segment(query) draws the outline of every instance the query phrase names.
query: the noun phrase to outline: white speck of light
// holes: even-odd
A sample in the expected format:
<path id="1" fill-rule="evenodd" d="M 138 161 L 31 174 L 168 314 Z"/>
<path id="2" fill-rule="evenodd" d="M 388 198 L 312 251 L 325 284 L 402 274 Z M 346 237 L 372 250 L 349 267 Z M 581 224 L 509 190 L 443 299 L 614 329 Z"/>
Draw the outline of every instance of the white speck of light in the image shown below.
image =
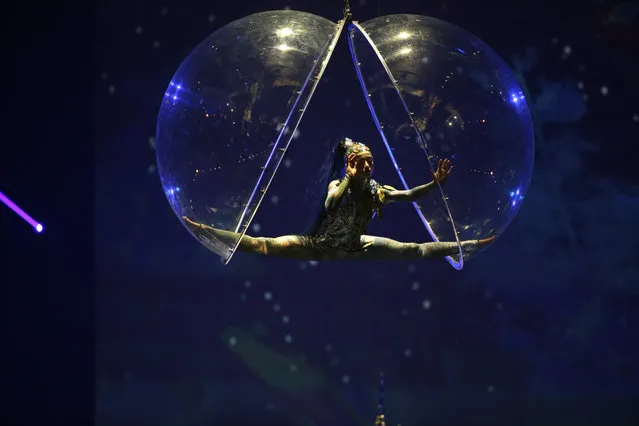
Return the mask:
<path id="1" fill-rule="evenodd" d="M 568 45 L 566 45 L 563 50 L 564 54 L 566 55 L 570 55 L 572 52 L 572 50 L 570 46 Z"/>
<path id="2" fill-rule="evenodd" d="M 264 294 L 264 299 L 268 301 L 273 299 L 271 298 L 273 297 L 271 292 L 267 292 L 265 293 Z"/>
<path id="3" fill-rule="evenodd" d="M 601 89 L 601 94 L 605 96 L 609 93 L 608 87 L 606 86 L 602 86 Z"/>
<path id="4" fill-rule="evenodd" d="M 270 200 L 273 205 L 277 205 L 279 201 L 279 197 L 277 195 L 273 195 Z"/>
<path id="5" fill-rule="evenodd" d="M 422 304 L 423 309 L 427 310 L 430 309 L 431 305 L 431 302 L 427 299 L 423 301 Z"/>
<path id="6" fill-rule="evenodd" d="M 279 312 L 281 309 L 281 308 L 279 304 L 275 304 L 273 307 L 273 309 L 275 312 Z"/>
<path id="7" fill-rule="evenodd" d="M 248 280 L 244 282 L 244 286 L 247 288 L 250 288 L 252 284 L 251 281 Z"/>
<path id="8" fill-rule="evenodd" d="M 290 6 L 286 6 L 282 9 L 287 10 L 291 10 L 291 7 Z"/>
<path id="9" fill-rule="evenodd" d="M 413 264 L 409 264 L 408 267 L 408 272 L 410 273 L 414 273 L 416 270 L 416 266 Z"/>
<path id="10" fill-rule="evenodd" d="M 297 370 L 297 366 L 295 364 L 291 364 L 290 366 L 290 370 L 293 372 L 296 372 Z"/>
<path id="11" fill-rule="evenodd" d="M 412 283 L 411 289 L 415 291 L 419 289 L 420 287 L 420 286 L 419 282 L 416 281 Z"/>
<path id="12" fill-rule="evenodd" d="M 259 233 L 261 229 L 261 225 L 257 223 L 256 223 L 252 225 L 252 230 L 257 233 L 258 231 Z"/>
<path id="13" fill-rule="evenodd" d="M 229 345 L 231 346 L 235 346 L 237 342 L 237 339 L 233 336 L 232 335 L 229 339 Z"/>
<path id="14" fill-rule="evenodd" d="M 111 85 L 112 86 L 109 86 L 108 90 L 110 95 L 113 95 L 115 91 L 115 86 Z"/>
<path id="15" fill-rule="evenodd" d="M 309 261 L 309 265 L 313 267 L 316 267 L 317 266 L 319 262 L 317 261 Z"/>
<path id="16" fill-rule="evenodd" d="M 246 301 L 247 297 L 248 296 L 244 293 L 242 293 L 241 295 L 240 293 L 240 298 L 242 301 Z"/>
<path id="17" fill-rule="evenodd" d="M 160 42 L 158 41 L 154 41 L 153 43 L 153 47 L 156 49 L 158 49 L 160 46 Z"/>
<path id="18" fill-rule="evenodd" d="M 487 388 L 487 392 L 490 393 L 492 393 L 494 391 L 494 387 L 493 385 L 489 385 Z"/>
<path id="19" fill-rule="evenodd" d="M 282 322 L 286 324 L 290 322 L 290 318 L 286 315 L 285 315 L 283 316 L 282 317 Z"/>
<path id="20" fill-rule="evenodd" d="M 578 89 L 583 90 L 584 88 L 584 83 L 582 82 L 578 82 L 577 85 Z"/>
<path id="21" fill-rule="evenodd" d="M 421 61 L 424 65 L 425 64 L 429 62 L 429 58 L 425 56 L 425 58 L 424 56 L 421 60 Z"/>
<path id="22" fill-rule="evenodd" d="M 350 381 L 350 377 L 348 375 L 344 375 L 342 378 L 342 382 L 345 384 L 348 384 Z"/>
<path id="23" fill-rule="evenodd" d="M 639 114 L 634 114 L 632 118 L 634 122 L 639 122 Z"/>
<path id="24" fill-rule="evenodd" d="M 292 336 L 288 334 L 287 334 L 284 339 L 286 343 L 291 343 L 293 340 Z"/>
<path id="25" fill-rule="evenodd" d="M 290 168 L 292 164 L 292 161 L 289 159 L 285 159 L 283 162 L 283 163 L 286 168 Z"/>
<path id="26" fill-rule="evenodd" d="M 151 148 L 151 149 L 155 150 L 155 137 L 151 136 L 150 138 L 149 136 L 148 142 Z"/>
<path id="27" fill-rule="evenodd" d="M 141 35 L 143 31 L 143 30 L 141 26 L 137 26 L 135 29 L 135 34 L 137 35 Z"/>
<path id="28" fill-rule="evenodd" d="M 216 18 L 215 14 L 209 14 L 207 19 L 209 23 L 213 23 L 216 19 Z"/>
<path id="29" fill-rule="evenodd" d="M 404 352 L 405 357 L 411 357 L 412 355 L 412 350 L 410 349 L 406 349 Z"/>

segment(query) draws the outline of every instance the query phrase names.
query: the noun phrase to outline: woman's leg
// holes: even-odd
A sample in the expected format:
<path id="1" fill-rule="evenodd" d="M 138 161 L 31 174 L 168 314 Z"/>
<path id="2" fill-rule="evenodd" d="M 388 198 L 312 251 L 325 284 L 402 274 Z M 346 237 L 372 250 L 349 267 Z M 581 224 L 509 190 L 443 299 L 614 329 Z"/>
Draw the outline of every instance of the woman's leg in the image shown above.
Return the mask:
<path id="1" fill-rule="evenodd" d="M 402 242 L 387 238 L 374 236 L 362 235 L 362 245 L 367 246 L 364 250 L 356 252 L 351 252 L 348 257 L 352 259 L 363 260 L 409 260 L 435 258 L 441 258 L 459 253 L 457 242 L 440 242 L 410 243 Z M 492 242 L 496 238 L 495 236 L 482 240 L 461 241 L 462 251 L 476 250 Z"/>
<path id="2" fill-rule="evenodd" d="M 271 238 L 265 237 L 253 237 L 245 234 L 242 238 L 238 246 L 237 251 L 255 253 L 266 256 L 301 259 L 299 260 L 319 260 L 319 256 L 307 243 L 305 238 L 294 235 L 283 236 Z M 184 221 L 197 236 L 202 236 L 220 241 L 227 246 L 232 246 L 239 240 L 239 234 L 234 232 L 219 229 L 192 221 L 188 218 L 184 217 Z"/>
<path id="3" fill-rule="evenodd" d="M 305 238 L 294 235 L 282 236 L 273 238 L 244 235 L 238 246 L 238 251 L 255 253 L 266 256 L 289 258 L 304 260 L 406 260 L 433 258 L 442 258 L 446 256 L 457 254 L 459 250 L 456 242 L 442 242 L 408 243 L 382 237 L 363 235 L 361 239 L 364 250 L 353 252 L 332 249 L 325 252 L 319 252 L 310 247 Z M 219 229 L 206 225 L 198 223 L 184 217 L 184 221 L 196 235 L 216 239 L 229 246 L 235 245 L 239 237 L 238 233 Z M 478 249 L 492 242 L 496 237 L 494 236 L 483 240 L 461 241 L 463 251 Z"/>

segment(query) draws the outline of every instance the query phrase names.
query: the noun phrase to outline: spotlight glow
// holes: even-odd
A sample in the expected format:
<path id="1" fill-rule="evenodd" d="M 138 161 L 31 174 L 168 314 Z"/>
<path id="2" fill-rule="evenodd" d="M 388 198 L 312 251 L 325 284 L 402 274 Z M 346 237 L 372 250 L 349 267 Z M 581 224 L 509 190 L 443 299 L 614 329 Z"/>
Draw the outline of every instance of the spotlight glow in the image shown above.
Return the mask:
<path id="1" fill-rule="evenodd" d="M 34 228 L 36 232 L 41 233 L 44 229 L 43 225 L 37 222 L 6 196 L 4 193 L 0 192 L 0 199 L 3 203 L 17 214 L 22 218 Z"/>

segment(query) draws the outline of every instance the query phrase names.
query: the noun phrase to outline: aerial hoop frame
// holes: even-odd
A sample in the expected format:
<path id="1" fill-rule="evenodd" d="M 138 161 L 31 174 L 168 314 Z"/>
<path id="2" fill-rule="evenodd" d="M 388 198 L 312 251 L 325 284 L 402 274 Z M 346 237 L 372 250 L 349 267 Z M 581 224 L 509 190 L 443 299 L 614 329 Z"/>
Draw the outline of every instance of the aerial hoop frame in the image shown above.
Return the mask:
<path id="1" fill-rule="evenodd" d="M 346 34 L 355 70 L 372 118 L 382 139 L 404 189 L 410 189 L 395 158 L 369 95 L 365 80 L 360 67 L 356 49 L 353 40 L 355 31 L 362 35 L 377 57 L 402 105 L 416 136 L 417 142 L 427 158 L 431 173 L 435 171 L 432 155 L 428 154 L 428 146 L 416 125 L 393 75 L 382 55 L 369 35 L 359 22 L 351 20 L 350 9 L 345 8 L 344 18 L 337 22 L 335 33 L 329 40 L 306 79 L 280 131 L 270 154 L 261 169 L 261 173 L 245 206 L 234 230 L 240 236 L 225 256 L 221 256 L 222 263 L 228 264 L 233 256 L 259 208 L 264 197 L 273 180 L 287 150 L 330 60 L 345 26 L 348 26 Z M 439 182 L 435 181 L 439 190 L 446 213 L 450 221 L 458 248 L 458 260 L 448 255 L 446 259 L 452 267 L 459 271 L 463 268 L 464 260 L 461 242 L 443 188 Z M 434 242 L 439 240 L 417 202 L 412 202 L 415 210 Z"/>
<path id="2" fill-rule="evenodd" d="M 434 157 L 428 153 L 428 146 L 422 134 L 418 129 L 411 113 L 409 110 L 395 79 L 391 71 L 379 50 L 367 32 L 357 21 L 353 21 L 349 26 L 348 33 L 348 41 L 351 54 L 353 61 L 363 92 L 366 101 L 373 119 L 402 184 L 405 190 L 410 189 L 403 175 L 391 149 L 372 102 L 370 98 L 364 77 L 362 73 L 355 46 L 353 41 L 354 35 L 354 31 L 358 31 L 365 39 L 375 54 L 390 81 L 393 86 L 394 90 L 400 101 L 409 120 L 412 128 L 416 135 L 416 139 L 427 158 L 432 173 L 434 173 L 436 169 L 432 161 Z M 442 198 L 442 201 L 451 224 L 458 248 L 459 260 L 455 260 L 452 256 L 446 256 L 446 260 L 457 270 L 463 269 L 463 253 L 459 236 L 447 200 L 445 193 L 439 181 L 435 180 Z M 437 237 L 417 202 L 412 202 L 417 214 L 433 240 L 439 243 L 439 238 Z"/>
<path id="3" fill-rule="evenodd" d="M 273 146 L 272 150 L 265 163 L 261 168 L 262 171 L 246 204 L 234 231 L 239 234 L 239 238 L 228 251 L 226 257 L 222 256 L 222 261 L 225 265 L 229 263 L 252 221 L 279 167 L 312 97 L 332 56 L 333 52 L 345 25 L 347 19 L 341 19 L 336 25 L 336 30 L 325 46 L 308 75 L 283 125 Z M 264 186 L 260 187 L 266 175 L 267 180 Z M 252 213 L 248 213 L 252 207 Z"/>

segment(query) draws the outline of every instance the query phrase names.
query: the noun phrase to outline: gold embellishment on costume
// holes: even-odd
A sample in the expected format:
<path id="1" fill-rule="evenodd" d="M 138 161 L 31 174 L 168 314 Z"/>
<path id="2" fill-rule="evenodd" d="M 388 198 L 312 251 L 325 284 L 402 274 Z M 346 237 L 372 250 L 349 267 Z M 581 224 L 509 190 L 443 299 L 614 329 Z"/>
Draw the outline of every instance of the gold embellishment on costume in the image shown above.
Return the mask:
<path id="1" fill-rule="evenodd" d="M 385 202 L 387 194 L 387 192 L 395 191 L 397 190 L 393 187 L 388 185 L 380 185 L 377 192 L 378 194 L 379 203 L 383 205 Z"/>
<path id="2" fill-rule="evenodd" d="M 383 205 L 386 196 L 386 192 L 384 187 L 380 187 L 377 192 L 380 203 L 382 203 Z"/>

